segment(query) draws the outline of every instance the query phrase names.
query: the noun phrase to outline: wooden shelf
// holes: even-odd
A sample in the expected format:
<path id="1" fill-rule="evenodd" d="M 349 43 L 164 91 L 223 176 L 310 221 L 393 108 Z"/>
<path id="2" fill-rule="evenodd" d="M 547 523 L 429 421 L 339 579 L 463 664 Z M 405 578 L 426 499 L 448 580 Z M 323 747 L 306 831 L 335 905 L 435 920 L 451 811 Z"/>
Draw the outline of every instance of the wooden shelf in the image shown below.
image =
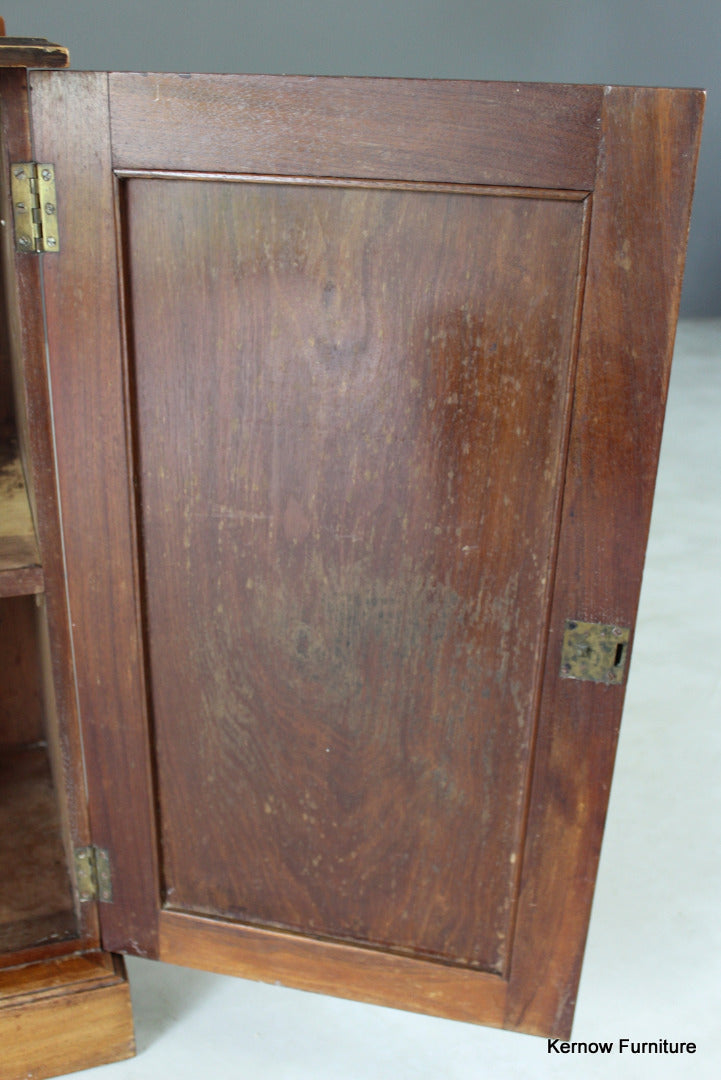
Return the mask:
<path id="1" fill-rule="evenodd" d="M 44 579 L 20 459 L 15 448 L 10 444 L 0 446 L 0 597 L 27 595 L 42 592 L 44 588 Z"/>

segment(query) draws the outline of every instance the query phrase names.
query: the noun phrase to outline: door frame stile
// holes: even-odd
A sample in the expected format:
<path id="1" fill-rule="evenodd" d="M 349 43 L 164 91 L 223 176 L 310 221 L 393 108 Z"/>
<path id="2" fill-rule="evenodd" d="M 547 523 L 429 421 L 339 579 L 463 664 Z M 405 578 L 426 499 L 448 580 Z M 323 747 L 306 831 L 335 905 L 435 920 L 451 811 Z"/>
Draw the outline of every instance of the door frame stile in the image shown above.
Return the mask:
<path id="1" fill-rule="evenodd" d="M 64 72 L 62 78 L 35 71 L 31 77 L 32 117 L 36 155 L 55 164 L 62 246 L 47 265 L 44 282 L 59 484 L 67 555 L 67 585 L 72 622 L 93 842 L 109 852 L 113 870 L 113 902 L 99 904 L 104 948 L 156 957 L 159 893 L 155 821 L 145 696 L 134 522 L 131 448 L 128 442 L 127 394 L 118 277 L 118 259 L 106 73 Z M 90 452 L 104 463 L 92 477 L 84 465 Z"/>
<path id="2" fill-rule="evenodd" d="M 604 94 L 588 263 L 548 651 L 547 655 L 513 958 L 511 965 L 506 1025 L 541 1034 L 570 1035 L 612 778 L 625 686 L 561 678 L 560 659 L 565 620 L 573 618 L 634 628 L 648 532 L 680 295 L 704 99 L 703 92 L 607 87 Z"/>

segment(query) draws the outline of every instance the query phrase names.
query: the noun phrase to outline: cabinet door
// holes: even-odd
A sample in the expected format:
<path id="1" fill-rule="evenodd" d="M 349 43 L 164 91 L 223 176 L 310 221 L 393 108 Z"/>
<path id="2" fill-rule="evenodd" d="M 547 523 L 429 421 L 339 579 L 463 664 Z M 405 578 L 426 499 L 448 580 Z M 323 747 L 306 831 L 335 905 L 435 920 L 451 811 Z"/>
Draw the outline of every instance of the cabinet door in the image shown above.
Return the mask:
<path id="1" fill-rule="evenodd" d="M 55 164 L 61 244 L 43 263 L 68 585 L 94 840 L 111 855 L 114 901 L 101 904 L 104 947 L 527 1031 L 566 1034 L 570 1027 L 607 800 L 649 516 L 682 265 L 702 98 L 697 92 L 375 80 L 50 73 L 31 77 L 36 157 Z M 600 624 L 617 633 L 606 669 L 589 681 L 561 658 L 568 620 Z"/>

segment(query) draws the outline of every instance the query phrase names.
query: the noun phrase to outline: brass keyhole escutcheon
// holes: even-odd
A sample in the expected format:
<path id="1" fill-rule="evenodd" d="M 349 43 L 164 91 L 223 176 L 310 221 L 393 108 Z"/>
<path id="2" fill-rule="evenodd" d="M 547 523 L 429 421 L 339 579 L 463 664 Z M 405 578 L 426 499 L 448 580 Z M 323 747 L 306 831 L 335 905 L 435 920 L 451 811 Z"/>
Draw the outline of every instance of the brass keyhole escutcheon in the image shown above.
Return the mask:
<path id="1" fill-rule="evenodd" d="M 560 674 L 562 678 L 613 684 L 622 683 L 625 672 L 630 629 L 611 624 L 600 624 L 566 619 L 563 641 Z"/>

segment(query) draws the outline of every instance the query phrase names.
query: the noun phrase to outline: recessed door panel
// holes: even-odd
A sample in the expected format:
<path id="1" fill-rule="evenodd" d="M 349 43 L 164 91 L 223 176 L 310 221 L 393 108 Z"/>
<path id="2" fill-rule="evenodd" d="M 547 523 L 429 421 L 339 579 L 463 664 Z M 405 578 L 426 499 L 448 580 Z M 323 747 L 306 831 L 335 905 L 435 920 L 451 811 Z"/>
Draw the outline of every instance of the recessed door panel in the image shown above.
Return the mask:
<path id="1" fill-rule="evenodd" d="M 122 194 L 143 609 L 154 742 L 164 906 L 168 908 L 399 951 L 500 973 L 506 963 L 514 909 L 563 472 L 585 200 L 439 188 L 153 177 L 125 179 Z"/>

